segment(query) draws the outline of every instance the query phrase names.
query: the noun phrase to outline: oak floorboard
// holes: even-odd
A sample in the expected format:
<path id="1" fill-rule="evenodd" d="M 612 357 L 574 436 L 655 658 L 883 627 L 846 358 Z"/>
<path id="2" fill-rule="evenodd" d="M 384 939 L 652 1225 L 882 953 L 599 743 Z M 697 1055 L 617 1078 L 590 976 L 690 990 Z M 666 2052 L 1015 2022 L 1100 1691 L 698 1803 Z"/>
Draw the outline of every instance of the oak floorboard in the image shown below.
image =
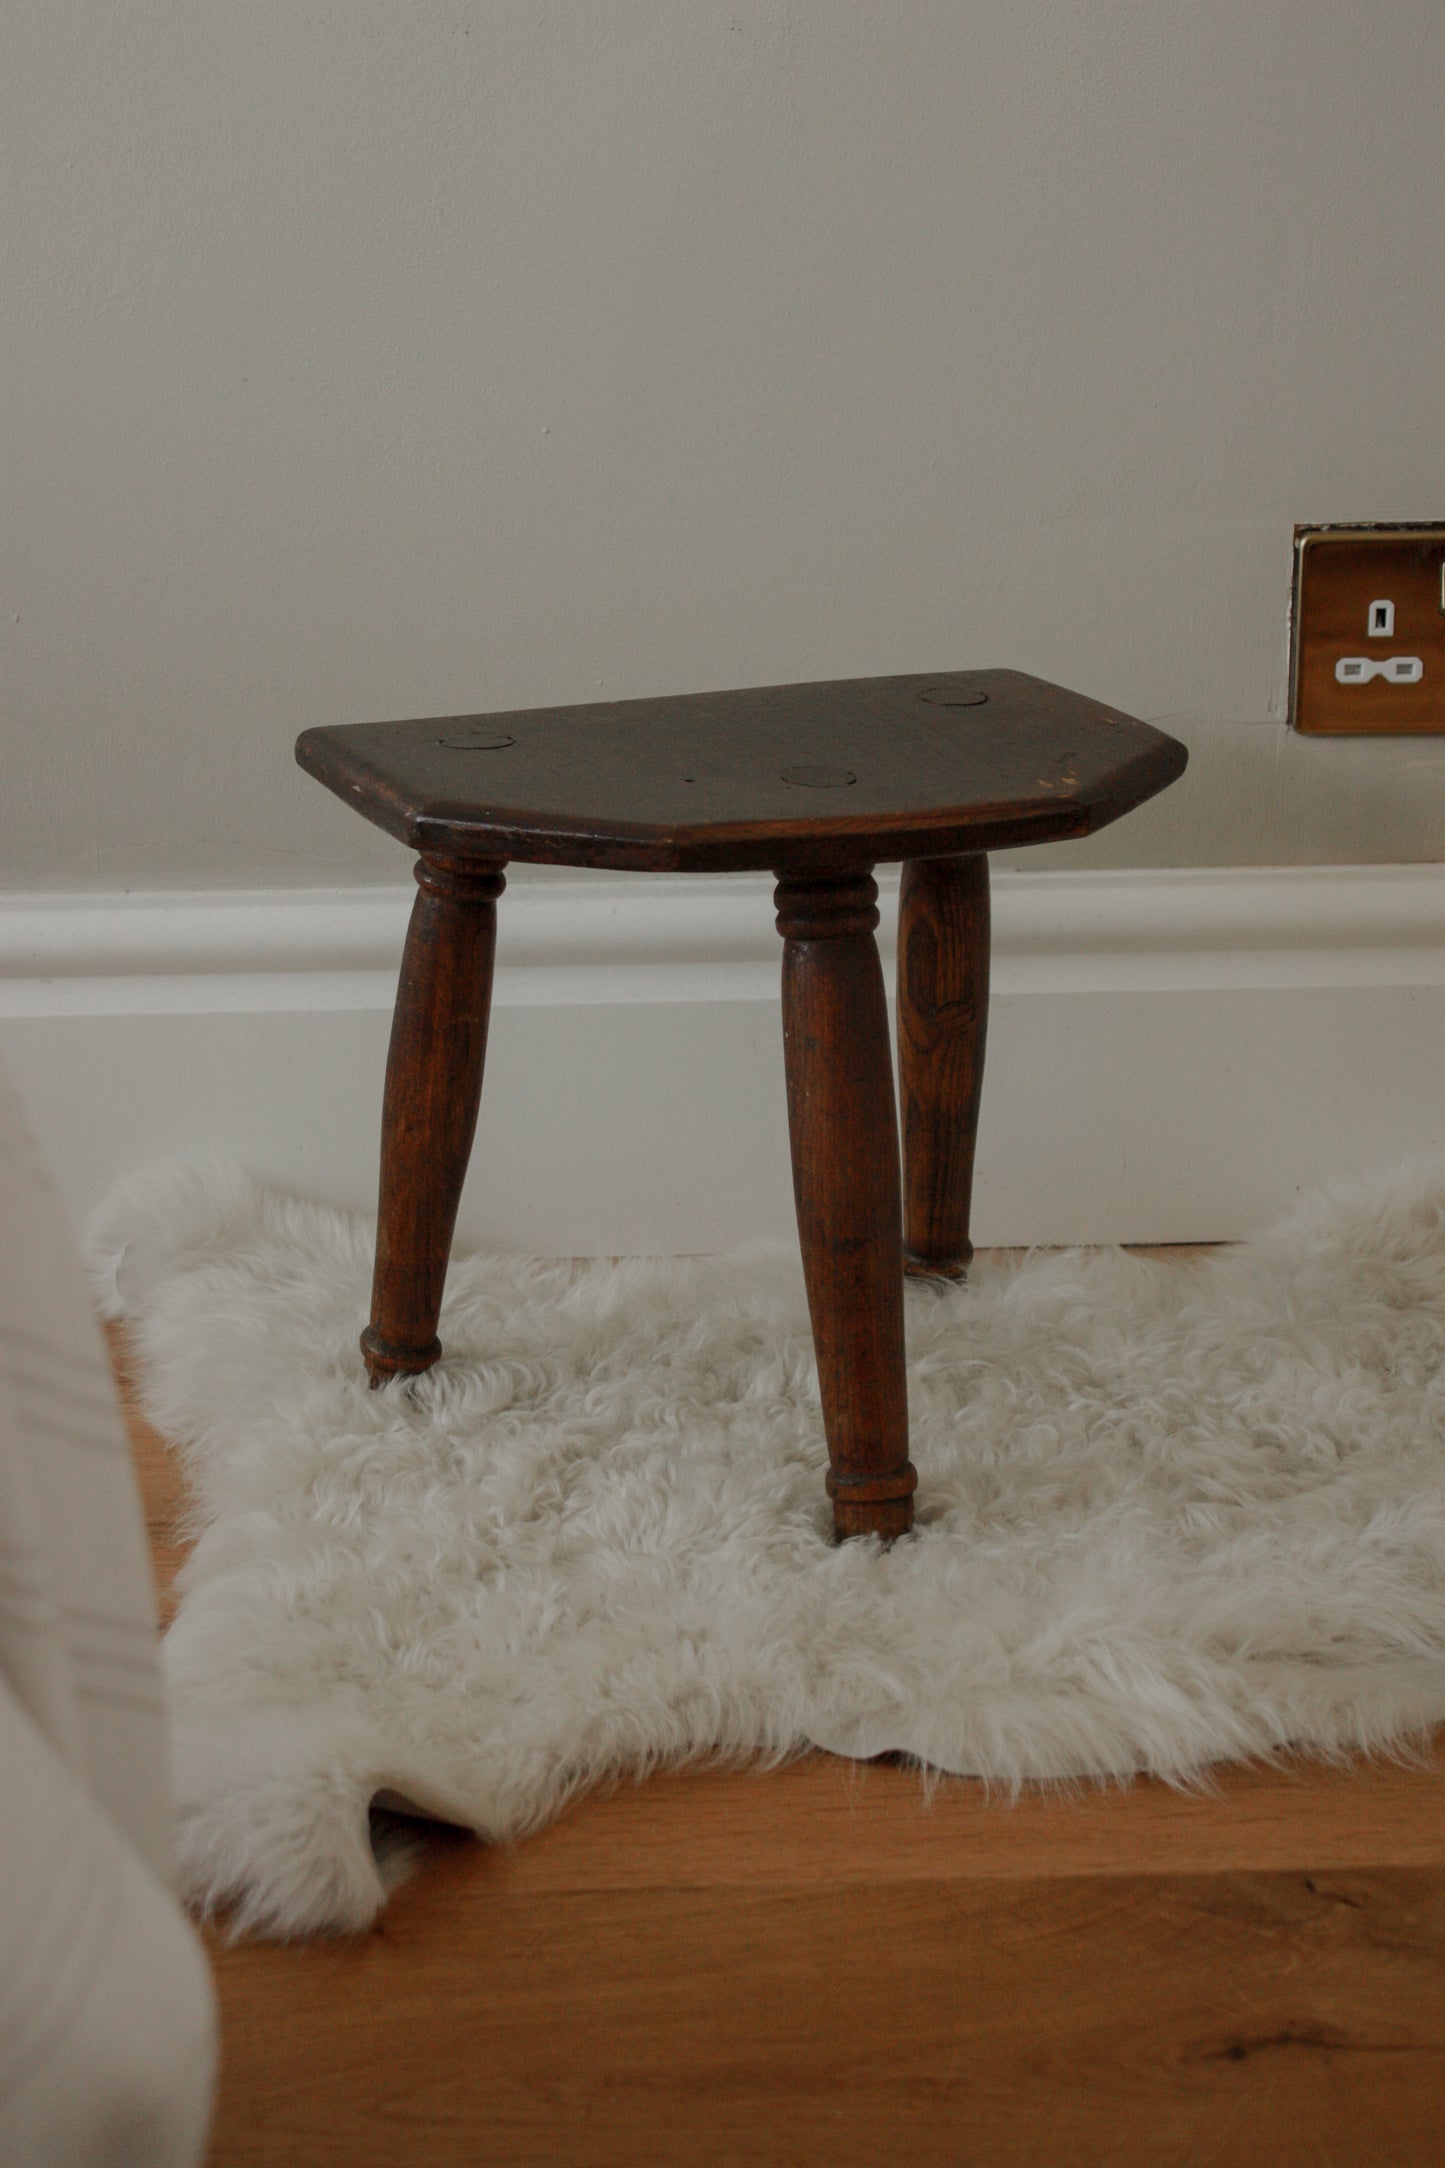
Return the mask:
<path id="1" fill-rule="evenodd" d="M 711 1767 L 672 1772 L 576 1803 L 556 1824 L 514 1849 L 484 1848 L 457 1831 L 425 1833 L 420 1867 L 366 1937 L 306 1946 L 232 1945 L 207 1930 L 223 2018 L 223 2081 L 210 2158 L 217 2168 L 402 2168 L 491 2163 L 941 2163 L 1226 2168 L 1414 2168 L 1445 2161 L 1445 1743 L 1412 1762 L 1227 1767 L 1209 1792 L 1183 1793 L 1154 1782 L 1005 1799 L 948 1779 L 928 1793 L 910 1768 L 809 1755 L 769 1772 Z M 184 1487 L 176 1462 L 126 1397 L 164 1612 L 184 1549 Z"/>
<path id="2" fill-rule="evenodd" d="M 385 1929 L 354 1946 L 283 1953 L 254 1949 L 232 1952 L 219 1965 L 232 2050 L 214 2158 L 238 2163 L 565 2162 L 1231 2162 L 1393 2164 L 1438 2160 L 1445 2123 L 1445 1896 L 1439 1874 L 1392 1870 L 1335 1878 L 1260 1874 L 889 1885 L 865 1904 L 851 1891 L 729 1889 L 488 1895 L 458 1862 L 430 1899 L 399 1900 Z"/>

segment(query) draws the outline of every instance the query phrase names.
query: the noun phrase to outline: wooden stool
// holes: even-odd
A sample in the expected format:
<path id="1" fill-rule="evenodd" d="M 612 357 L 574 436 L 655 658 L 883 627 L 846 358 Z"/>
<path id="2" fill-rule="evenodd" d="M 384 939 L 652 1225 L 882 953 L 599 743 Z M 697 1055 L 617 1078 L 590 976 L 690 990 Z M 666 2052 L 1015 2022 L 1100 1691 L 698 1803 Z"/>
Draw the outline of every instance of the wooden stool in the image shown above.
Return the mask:
<path id="1" fill-rule="evenodd" d="M 297 741 L 298 762 L 360 812 L 419 851 L 417 895 L 402 965 L 385 1084 L 378 1231 L 371 1323 L 361 1342 L 373 1382 L 431 1366 L 449 1251 L 479 1105 L 493 969 L 496 909 L 508 860 L 665 872 L 771 869 L 783 952 L 783 1028 L 796 1211 L 821 1390 L 836 1533 L 896 1537 L 910 1528 L 916 1475 L 908 1456 L 902 1273 L 962 1277 L 970 1260 L 969 1210 L 986 1025 L 989 959 L 988 851 L 1086 835 L 1165 788 L 1185 769 L 1186 748 L 1152 728 L 1056 686 L 1010 671 L 986 671 L 799 685 L 491 715 L 312 729 Z M 884 982 L 876 942 L 876 862 L 903 860 L 897 995 L 903 1150 L 902 1190 Z"/>

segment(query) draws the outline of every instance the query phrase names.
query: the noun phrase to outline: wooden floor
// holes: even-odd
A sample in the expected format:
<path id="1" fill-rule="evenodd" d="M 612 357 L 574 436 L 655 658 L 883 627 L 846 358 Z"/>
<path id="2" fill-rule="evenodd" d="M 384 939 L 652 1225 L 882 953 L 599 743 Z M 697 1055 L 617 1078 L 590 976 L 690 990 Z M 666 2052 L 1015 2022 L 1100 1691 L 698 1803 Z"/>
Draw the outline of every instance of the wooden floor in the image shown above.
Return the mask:
<path id="1" fill-rule="evenodd" d="M 1445 2162 L 1445 1750 L 1421 1768 L 1230 1770 L 1213 1798 L 1181 1797 L 1158 1785 L 1007 1805 L 951 1780 L 925 1801 L 917 1774 L 888 1764 L 855 1765 L 819 1755 L 772 1774 L 691 1772 L 590 1801 L 510 1854 L 445 1833 L 366 1939 L 304 1948 L 211 1944 L 222 2009 L 224 2070 L 211 2159 L 217 2164 L 442 2168 L 475 2163 L 1039 2163 L 1041 2168 L 1258 2163 L 1261 2168 L 1404 2168 Z M 163 1601 L 177 1562 L 178 1483 L 164 1447 L 132 1416 Z"/>

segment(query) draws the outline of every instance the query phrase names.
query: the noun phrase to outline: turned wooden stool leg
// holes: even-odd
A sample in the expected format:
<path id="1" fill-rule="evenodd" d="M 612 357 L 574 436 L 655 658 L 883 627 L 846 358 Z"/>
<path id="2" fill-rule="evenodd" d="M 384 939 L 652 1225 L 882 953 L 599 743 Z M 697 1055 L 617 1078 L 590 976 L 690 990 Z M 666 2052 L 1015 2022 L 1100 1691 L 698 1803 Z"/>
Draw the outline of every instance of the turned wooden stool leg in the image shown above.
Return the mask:
<path id="1" fill-rule="evenodd" d="M 987 855 L 977 853 L 959 857 L 906 862 L 902 874 L 897 962 L 897 1011 L 905 1206 L 904 1261 L 909 1274 L 962 1279 L 974 1254 L 969 1234 L 972 1183 L 987 1026 L 990 950 L 989 881 Z"/>
<path id="2" fill-rule="evenodd" d="M 783 982 L 784 1043 L 795 1199 L 830 1461 L 828 1484 L 838 1537 L 875 1532 L 890 1540 L 910 1528 L 916 1475 L 908 1456 L 898 1145 L 885 987 L 875 939 L 877 886 L 868 874 L 780 877 L 776 891 L 778 929 L 785 939 Z"/>
<path id="3" fill-rule="evenodd" d="M 371 1321 L 360 1342 L 374 1386 L 398 1372 L 420 1373 L 436 1362 L 441 1350 L 436 1331 L 454 1226 L 478 1113 L 491 997 L 497 899 L 504 887 L 503 862 L 422 857 L 415 868 L 418 887 L 401 968 L 385 1081 L 378 1228 Z"/>

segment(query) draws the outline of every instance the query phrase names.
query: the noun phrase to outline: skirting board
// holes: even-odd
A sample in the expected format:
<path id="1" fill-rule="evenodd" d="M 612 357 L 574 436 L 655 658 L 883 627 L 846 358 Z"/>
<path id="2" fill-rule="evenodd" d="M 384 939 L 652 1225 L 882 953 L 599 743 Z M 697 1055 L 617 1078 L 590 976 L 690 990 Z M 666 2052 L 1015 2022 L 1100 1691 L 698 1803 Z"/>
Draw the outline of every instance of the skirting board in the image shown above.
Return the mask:
<path id="1" fill-rule="evenodd" d="M 1318 1177 L 1445 1143 L 1445 865 L 1003 874 L 995 878 L 993 992 L 975 1204 L 975 1239 L 984 1245 L 1237 1238 Z M 502 900 L 487 1085 L 459 1234 L 469 1242 L 548 1255 L 699 1252 L 793 1231 L 778 1004 L 779 947 L 766 877 L 521 876 Z M 0 898 L 0 1042 L 79 1220 L 125 1172 L 173 1154 L 208 1150 L 237 1159 L 266 1180 L 346 1207 L 371 1210 L 390 1009 L 410 889 Z M 881 945 L 891 966 L 897 876 L 884 888 Z"/>

